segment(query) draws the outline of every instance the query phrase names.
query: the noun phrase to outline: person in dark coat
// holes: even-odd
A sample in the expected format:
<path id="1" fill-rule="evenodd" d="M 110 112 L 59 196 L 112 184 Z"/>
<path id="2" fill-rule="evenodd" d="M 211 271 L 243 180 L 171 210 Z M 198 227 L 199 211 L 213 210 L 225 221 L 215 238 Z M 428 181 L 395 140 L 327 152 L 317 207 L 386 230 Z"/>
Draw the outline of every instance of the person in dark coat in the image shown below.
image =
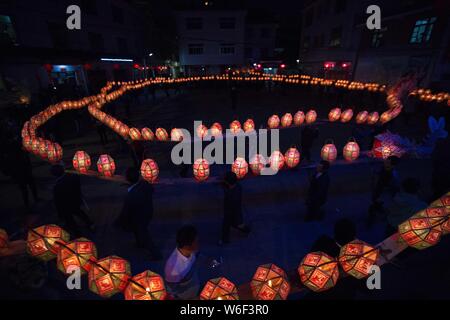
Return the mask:
<path id="1" fill-rule="evenodd" d="M 311 161 L 311 149 L 313 145 L 314 140 L 318 137 L 319 133 L 317 128 L 314 126 L 305 126 L 302 130 L 301 135 L 301 139 L 300 143 L 301 147 L 302 155 L 306 160 Z"/>
<path id="2" fill-rule="evenodd" d="M 307 210 L 307 214 L 304 221 L 321 220 L 324 214 L 321 211 L 321 207 L 326 203 L 330 181 L 328 171 L 330 165 L 328 161 L 322 160 L 317 167 L 316 171 L 310 178 L 310 185 L 308 191 L 306 202 Z"/>
<path id="3" fill-rule="evenodd" d="M 137 247 L 147 250 L 151 260 L 159 260 L 163 257 L 156 248 L 149 233 L 148 228 L 150 222 L 153 216 L 153 188 L 151 184 L 145 181 L 140 179 L 139 169 L 132 167 L 126 171 L 126 178 L 130 185 L 126 196 L 121 214 L 116 224 L 122 227 L 124 230 L 133 232 L 135 236 Z"/>
<path id="4" fill-rule="evenodd" d="M 53 189 L 53 196 L 58 215 L 64 221 L 69 232 L 75 237 L 81 236 L 81 232 L 80 227 L 75 220 L 75 216 L 79 217 L 91 231 L 93 228 L 93 223 L 89 217 L 81 208 L 83 202 L 81 188 L 80 178 L 78 175 L 66 173 L 63 166 L 59 165 L 54 165 L 51 169 L 52 174 L 58 178 Z"/>
<path id="5" fill-rule="evenodd" d="M 250 232 L 249 226 L 245 225 L 243 221 L 242 204 L 242 189 L 240 185 L 237 180 L 236 174 L 230 171 L 226 173 L 224 184 L 224 217 L 222 227 L 222 238 L 219 244 L 224 244 L 229 243 L 230 231 L 231 227 L 235 228 L 244 233 L 247 234 Z"/>

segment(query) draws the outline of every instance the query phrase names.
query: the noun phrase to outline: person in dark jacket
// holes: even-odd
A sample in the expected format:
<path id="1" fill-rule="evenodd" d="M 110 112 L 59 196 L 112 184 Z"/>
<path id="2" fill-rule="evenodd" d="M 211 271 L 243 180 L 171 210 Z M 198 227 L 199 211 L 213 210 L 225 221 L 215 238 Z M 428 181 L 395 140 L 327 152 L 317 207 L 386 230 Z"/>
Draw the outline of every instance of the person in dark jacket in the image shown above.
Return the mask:
<path id="1" fill-rule="evenodd" d="M 321 211 L 321 207 L 326 203 L 330 181 L 328 171 L 330 165 L 328 161 L 322 160 L 317 167 L 316 172 L 311 176 L 310 181 L 310 185 L 308 191 L 306 202 L 307 210 L 307 214 L 304 221 L 321 220 L 324 214 Z"/>
<path id="2" fill-rule="evenodd" d="M 222 238 L 219 244 L 224 244 L 229 243 L 230 230 L 232 226 L 233 227 L 246 234 L 250 232 L 249 226 L 245 225 L 243 221 L 242 206 L 242 189 L 240 185 L 237 180 L 236 174 L 230 171 L 226 173 L 224 184 L 224 217 L 222 227 Z"/>
<path id="3" fill-rule="evenodd" d="M 302 155 L 306 160 L 311 161 L 311 149 L 313 145 L 314 140 L 318 137 L 319 133 L 317 128 L 314 126 L 306 126 L 302 129 L 301 134 L 301 139 L 300 143 L 301 147 Z"/>
<path id="4" fill-rule="evenodd" d="M 145 181 L 140 179 L 139 169 L 132 167 L 126 171 L 126 178 L 130 185 L 127 192 L 121 214 L 117 222 L 124 230 L 133 232 L 136 239 L 137 247 L 144 249 L 149 253 L 151 260 L 159 260 L 163 257 L 156 248 L 149 233 L 148 228 L 150 222 L 153 216 L 153 189 L 152 185 Z"/>

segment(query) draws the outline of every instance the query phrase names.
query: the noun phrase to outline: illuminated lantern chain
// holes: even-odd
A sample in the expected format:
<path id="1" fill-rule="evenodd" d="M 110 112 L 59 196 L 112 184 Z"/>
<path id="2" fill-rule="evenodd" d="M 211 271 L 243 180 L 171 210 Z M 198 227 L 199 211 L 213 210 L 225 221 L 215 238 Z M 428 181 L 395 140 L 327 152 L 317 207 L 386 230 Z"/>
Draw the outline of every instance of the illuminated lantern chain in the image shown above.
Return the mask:
<path id="1" fill-rule="evenodd" d="M 241 125 L 239 121 L 238 120 L 234 120 L 234 121 L 230 123 L 230 130 L 232 134 L 236 134 L 240 132 L 241 130 Z"/>
<path id="2" fill-rule="evenodd" d="M 291 113 L 286 113 L 281 119 L 281 123 L 282 127 L 287 127 L 291 126 L 293 121 L 293 117 Z"/>
<path id="3" fill-rule="evenodd" d="M 31 150 L 33 154 L 38 155 L 39 153 L 41 142 L 44 139 L 38 138 L 33 138 L 31 144 Z"/>
<path id="4" fill-rule="evenodd" d="M 142 138 L 141 133 L 138 129 L 134 128 L 131 128 L 129 131 L 129 135 L 131 139 L 135 141 L 143 139 Z"/>
<path id="5" fill-rule="evenodd" d="M 91 160 L 89 155 L 84 151 L 77 151 L 74 156 L 74 157 L 72 161 L 73 166 L 76 171 L 83 174 L 86 174 L 89 169 L 91 165 Z"/>
<path id="6" fill-rule="evenodd" d="M 350 141 L 344 146 L 343 151 L 343 155 L 344 159 L 348 161 L 352 161 L 356 160 L 359 156 L 360 152 L 360 148 L 358 144 L 354 141 Z"/>
<path id="7" fill-rule="evenodd" d="M 141 175 L 143 179 L 151 183 L 155 183 L 157 180 L 159 173 L 159 169 L 157 163 L 152 159 L 144 159 L 141 165 L 140 171 L 141 169 Z"/>
<path id="8" fill-rule="evenodd" d="M 285 274 L 284 270 L 273 264 L 267 264 L 259 266 L 254 275 L 250 284 L 252 292 L 254 298 L 258 300 L 286 300 L 289 294 L 290 290 L 290 285 L 287 279 L 286 272 Z"/>
<path id="9" fill-rule="evenodd" d="M 385 111 L 387 112 L 383 112 L 380 117 L 379 120 L 382 124 L 384 124 L 392 120 L 392 116 L 390 112 L 391 111 Z"/>
<path id="10" fill-rule="evenodd" d="M 155 134 L 158 141 L 168 141 L 169 139 L 169 137 L 167 131 L 163 128 L 157 128 Z"/>
<path id="11" fill-rule="evenodd" d="M 97 263 L 93 265 L 89 272 L 88 278 L 89 288 L 91 291 L 103 297 L 110 297 L 117 293 L 125 290 L 127 284 L 131 274 L 129 262 L 117 256 L 110 256 L 97 261 Z"/>
<path id="12" fill-rule="evenodd" d="M 362 111 L 358 113 L 356 117 L 356 123 L 358 124 L 362 124 L 366 123 L 366 122 L 368 118 L 368 112 L 366 111 Z"/>
<path id="13" fill-rule="evenodd" d="M 183 140 L 183 134 L 181 130 L 177 128 L 173 128 L 171 131 L 171 141 L 178 142 L 179 142 Z"/>
<path id="14" fill-rule="evenodd" d="M 26 151 L 27 150 L 29 152 L 33 151 L 32 150 L 32 142 L 33 138 L 31 138 L 31 137 L 27 135 L 28 136 L 24 136 L 22 140 L 22 144 Z"/>
<path id="15" fill-rule="evenodd" d="M 373 112 L 369 114 L 367 118 L 367 122 L 369 125 L 373 125 L 377 123 L 379 119 L 379 115 L 378 112 Z"/>
<path id="16" fill-rule="evenodd" d="M 196 130 L 197 135 L 200 139 L 204 139 L 208 134 L 208 128 L 204 125 L 202 124 L 198 126 Z"/>
<path id="17" fill-rule="evenodd" d="M 271 155 L 269 159 L 270 167 L 272 170 L 276 172 L 280 170 L 284 167 L 285 161 L 283 154 L 279 151 L 275 150 Z"/>
<path id="18" fill-rule="evenodd" d="M 266 166 L 267 162 L 265 158 L 260 154 L 255 154 L 250 161 L 250 168 L 253 174 L 258 175 L 260 175 L 262 170 Z"/>
<path id="19" fill-rule="evenodd" d="M 317 114 L 316 111 L 312 110 L 311 110 L 307 112 L 305 119 L 307 124 L 310 124 L 315 122 L 317 118 Z"/>
<path id="20" fill-rule="evenodd" d="M 141 134 L 144 140 L 153 141 L 155 137 L 153 131 L 150 129 L 145 127 L 141 129 Z"/>
<path id="21" fill-rule="evenodd" d="M 304 111 L 297 111 L 299 112 L 295 113 L 294 118 L 294 125 L 298 126 L 302 125 L 305 120 L 305 116 L 303 112 Z"/>
<path id="22" fill-rule="evenodd" d="M 255 124 L 253 120 L 251 119 L 247 119 L 244 123 L 243 128 L 245 133 L 246 132 L 250 132 L 254 130 L 255 128 Z"/>
<path id="23" fill-rule="evenodd" d="M 62 152 L 63 152 L 61 146 L 57 143 L 49 143 L 47 146 L 47 157 L 50 162 L 55 163 L 61 160 L 63 155 Z"/>
<path id="24" fill-rule="evenodd" d="M 95 244 L 89 240 L 85 238 L 80 238 L 72 241 L 61 247 L 57 255 L 57 266 L 59 270 L 65 274 L 70 274 L 74 271 L 72 268 L 76 267 L 80 269 L 81 273 L 83 274 L 89 271 L 91 267 L 93 262 L 97 261 L 97 250 Z"/>
<path id="25" fill-rule="evenodd" d="M 248 165 L 245 159 L 238 156 L 232 165 L 231 169 L 236 175 L 238 179 L 241 179 L 245 177 L 245 176 L 248 172 Z"/>
<path id="26" fill-rule="evenodd" d="M 329 142 L 324 145 L 321 150 L 321 158 L 326 161 L 330 162 L 330 163 L 336 160 L 337 156 L 337 150 L 335 146 L 332 142 Z"/>
<path id="27" fill-rule="evenodd" d="M 289 168 L 293 168 L 297 166 L 299 164 L 300 160 L 300 154 L 298 150 L 296 148 L 292 147 L 291 148 L 287 150 L 284 157 L 285 159 L 286 166 Z"/>
<path id="28" fill-rule="evenodd" d="M 203 159 L 198 159 L 194 162 L 193 167 L 193 175 L 196 180 L 200 182 L 202 182 L 208 179 L 210 173 L 209 164 L 207 160 Z"/>
<path id="29" fill-rule="evenodd" d="M 339 271 L 338 262 L 333 258 L 322 252 L 316 252 L 312 253 L 309 253 L 302 261 L 298 269 L 298 272 L 302 283 L 307 287 L 315 292 L 319 292 L 327 290 L 335 286 L 339 276 Z"/>
<path id="30" fill-rule="evenodd" d="M 124 292 L 125 300 L 165 300 L 167 297 L 167 292 L 162 277 L 158 274 L 151 271 L 147 270 L 133 277 L 127 286 Z"/>
<path id="31" fill-rule="evenodd" d="M 101 155 L 100 154 L 99 160 L 98 158 L 97 165 L 98 171 L 101 175 L 106 177 L 110 177 L 114 176 L 115 170 L 116 168 L 114 160 L 109 155 L 105 154 Z"/>
<path id="32" fill-rule="evenodd" d="M 370 273 L 370 269 L 376 263 L 379 254 L 379 250 L 373 247 L 362 241 L 358 240 L 355 240 L 343 246 L 341 249 L 339 257 L 339 261 L 343 270 L 350 275 L 358 279 L 366 278 Z"/>
<path id="33" fill-rule="evenodd" d="M 447 210 L 450 210 L 450 192 L 448 192 L 448 193 L 437 200 L 431 203 L 433 204 L 429 205 L 432 207 L 439 207 L 443 206 L 446 207 Z"/>
<path id="34" fill-rule="evenodd" d="M 8 241 L 8 236 L 7 232 L 3 229 L 0 229 L 0 250 L 8 247 L 9 239 Z"/>
<path id="35" fill-rule="evenodd" d="M 340 119 L 342 123 L 346 123 L 350 121 L 352 119 L 353 115 L 353 111 L 352 109 L 348 109 L 344 111 L 343 111 L 341 115 L 341 117 Z"/>
<path id="36" fill-rule="evenodd" d="M 217 137 L 222 135 L 222 126 L 218 123 L 216 122 L 211 126 L 210 131 L 212 136 Z"/>
<path id="37" fill-rule="evenodd" d="M 237 300 L 239 299 L 236 286 L 230 281 L 224 277 L 212 279 L 207 282 L 200 294 L 200 300 Z"/>
<path id="38" fill-rule="evenodd" d="M 29 254 L 44 261 L 48 261 L 56 257 L 56 255 L 58 252 L 61 244 L 65 244 L 69 239 L 69 234 L 59 226 L 52 224 L 44 225 L 29 231 L 27 238 L 27 250 Z"/>
<path id="39" fill-rule="evenodd" d="M 341 109 L 339 108 L 333 108 L 329 113 L 328 117 L 329 121 L 334 122 L 339 120 L 341 115 Z"/>
<path id="40" fill-rule="evenodd" d="M 272 115 L 268 120 L 268 127 L 271 129 L 275 129 L 279 127 L 280 121 L 279 117 L 276 115 Z"/>

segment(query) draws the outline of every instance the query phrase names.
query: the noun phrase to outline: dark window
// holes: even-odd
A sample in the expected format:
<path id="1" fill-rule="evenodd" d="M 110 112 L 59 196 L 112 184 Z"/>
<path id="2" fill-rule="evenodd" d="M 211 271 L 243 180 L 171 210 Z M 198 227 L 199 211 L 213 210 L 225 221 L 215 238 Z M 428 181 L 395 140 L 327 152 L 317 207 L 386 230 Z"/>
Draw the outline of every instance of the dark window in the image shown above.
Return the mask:
<path id="1" fill-rule="evenodd" d="M 345 0 L 336 0 L 335 5 L 335 13 L 341 13 L 346 11 L 347 3 L 347 1 Z"/>
<path id="2" fill-rule="evenodd" d="M 199 55 L 203 54 L 204 50 L 204 45 L 202 44 L 189 44 L 188 47 L 188 51 L 189 55 Z"/>
<path id="3" fill-rule="evenodd" d="M 197 18 L 189 17 L 191 18 L 186 18 L 186 29 L 189 30 L 201 30 L 203 27 L 203 23 L 202 18 Z"/>
<path id="4" fill-rule="evenodd" d="M 125 23 L 124 22 L 124 17 L 123 10 L 120 8 L 116 6 L 112 5 L 112 14 L 113 22 L 121 24 Z"/>
<path id="5" fill-rule="evenodd" d="M 68 48 L 68 35 L 67 28 L 64 26 L 59 25 L 61 24 L 49 24 L 49 33 L 52 40 L 53 46 L 56 48 L 60 48 L 64 49 Z"/>
<path id="6" fill-rule="evenodd" d="M 82 13 L 96 15 L 98 14 L 97 5 L 97 1 L 95 0 L 82 0 L 80 8 Z"/>
<path id="7" fill-rule="evenodd" d="M 104 50 L 104 40 L 102 35 L 97 33 L 91 32 L 89 32 L 88 35 L 89 42 L 90 44 L 90 48 L 95 52 L 103 52 Z"/>
<path id="8" fill-rule="evenodd" d="M 124 38 L 120 37 L 118 38 L 117 39 L 117 45 L 118 51 L 119 53 L 123 53 L 127 54 L 128 52 L 128 47 L 127 40 Z"/>
<path id="9" fill-rule="evenodd" d="M 219 19 L 219 23 L 220 29 L 235 29 L 235 27 L 236 19 L 233 17 L 224 17 Z"/>
<path id="10" fill-rule="evenodd" d="M 220 51 L 221 54 L 228 55 L 233 55 L 235 52 L 235 48 L 234 44 L 221 44 Z"/>
<path id="11" fill-rule="evenodd" d="M 329 46 L 332 47 L 341 47 L 342 43 L 342 27 L 335 27 L 337 28 L 333 28 L 331 33 L 330 38 Z"/>
<path id="12" fill-rule="evenodd" d="M 431 17 L 433 18 L 429 18 L 418 20 L 416 22 L 410 39 L 410 43 L 425 43 L 430 41 L 431 39 L 432 32 L 434 25 L 436 21 L 436 17 Z"/>
<path id="13" fill-rule="evenodd" d="M 16 34 L 15 33 L 11 20 L 9 16 L 0 15 L 0 46 L 3 45 L 10 45 L 17 44 Z"/>
<path id="14" fill-rule="evenodd" d="M 372 36 L 371 47 L 376 48 L 381 47 L 384 43 L 384 34 L 387 30 L 387 28 L 385 27 L 380 30 L 374 30 L 372 34 Z"/>

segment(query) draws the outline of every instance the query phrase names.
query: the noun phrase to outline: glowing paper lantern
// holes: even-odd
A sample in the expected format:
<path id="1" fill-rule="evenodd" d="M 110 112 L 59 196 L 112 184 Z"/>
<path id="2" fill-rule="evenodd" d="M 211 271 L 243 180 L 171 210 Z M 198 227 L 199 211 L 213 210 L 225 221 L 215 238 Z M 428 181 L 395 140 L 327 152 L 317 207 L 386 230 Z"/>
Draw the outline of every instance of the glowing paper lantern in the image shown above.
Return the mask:
<path id="1" fill-rule="evenodd" d="M 434 229 L 442 231 L 443 235 L 450 234 L 450 217 L 449 213 L 450 211 L 450 207 L 441 206 L 439 207 L 430 206 L 430 207 L 420 212 L 415 215 L 417 217 L 424 217 L 428 219 L 431 225 Z"/>
<path id="2" fill-rule="evenodd" d="M 398 232 L 401 239 L 411 247 L 421 250 L 433 246 L 439 242 L 442 235 L 442 231 L 440 222 L 444 221 L 445 218 L 437 217 L 430 218 L 429 214 L 436 215 L 436 211 L 426 212 L 427 209 L 414 215 L 409 219 L 398 226 Z M 442 211 L 446 214 L 445 210 Z"/>
<path id="3" fill-rule="evenodd" d="M 135 141 L 140 140 L 142 139 L 141 132 L 136 128 L 130 128 L 129 131 L 129 135 L 131 139 Z"/>
<path id="4" fill-rule="evenodd" d="M 323 146 L 321 150 L 321 158 L 326 161 L 329 161 L 330 163 L 336 160 L 337 156 L 337 150 L 334 144 L 330 141 Z"/>
<path id="5" fill-rule="evenodd" d="M 244 123 L 243 128 L 245 133 L 246 132 L 250 132 L 254 130 L 255 128 L 255 124 L 253 120 L 251 119 L 247 119 Z"/>
<path id="6" fill-rule="evenodd" d="M 359 156 L 360 152 L 360 148 L 356 141 L 350 141 L 344 146 L 343 151 L 343 155 L 344 159 L 348 161 L 352 161 L 356 160 Z"/>
<path id="7" fill-rule="evenodd" d="M 222 135 L 222 126 L 218 123 L 216 122 L 211 126 L 210 131 L 212 136 L 217 137 Z"/>
<path id="8" fill-rule="evenodd" d="M 260 154 L 255 154 L 250 161 L 250 168 L 253 174 L 258 175 L 260 175 L 262 170 L 266 166 L 267 162 L 265 158 Z"/>
<path id="9" fill-rule="evenodd" d="M 208 134 L 208 128 L 204 125 L 202 124 L 198 126 L 196 130 L 197 135 L 200 139 L 204 139 Z"/>
<path id="10" fill-rule="evenodd" d="M 286 165 L 289 168 L 293 168 L 297 166 L 299 164 L 300 160 L 300 154 L 298 150 L 294 147 L 290 147 L 286 152 L 284 157 Z"/>
<path id="11" fill-rule="evenodd" d="M 309 124 L 313 123 L 315 122 L 317 118 L 317 114 L 316 111 L 312 110 L 311 110 L 307 112 L 305 119 L 306 119 L 306 123 Z"/>
<path id="12" fill-rule="evenodd" d="M 235 121 L 231 122 L 230 126 L 230 130 L 232 134 L 236 134 L 240 132 L 241 130 L 241 125 L 239 121 L 237 120 L 233 120 Z"/>
<path id="13" fill-rule="evenodd" d="M 32 150 L 32 144 L 33 138 L 30 137 L 32 136 L 27 135 L 23 137 L 22 142 L 23 147 L 29 152 L 33 151 Z"/>
<path id="14" fill-rule="evenodd" d="M 50 141 L 42 139 L 40 142 L 39 149 L 39 156 L 44 159 L 48 159 L 48 151 L 51 147 L 52 149 L 52 144 Z"/>
<path id="15" fill-rule="evenodd" d="M 366 111 L 362 111 L 358 113 L 356 117 L 356 123 L 358 124 L 362 124 L 366 122 L 368 118 L 369 113 Z"/>
<path id="16" fill-rule="evenodd" d="M 169 139 L 169 137 L 167 131 L 163 128 L 157 128 L 155 134 L 158 141 L 168 141 Z"/>
<path id="17" fill-rule="evenodd" d="M 183 140 L 183 134 L 181 130 L 177 128 L 173 128 L 171 131 L 171 141 L 178 142 Z"/>
<path id="18" fill-rule="evenodd" d="M 3 229 L 0 229 L 0 249 L 3 249 L 8 247 L 8 243 L 9 241 L 7 232 Z"/>
<path id="19" fill-rule="evenodd" d="M 341 109 L 339 108 L 335 108 L 331 110 L 328 115 L 329 121 L 334 122 L 340 119 L 341 113 Z"/>
<path id="20" fill-rule="evenodd" d="M 195 179 L 200 182 L 204 181 L 208 179 L 210 173 L 209 164 L 207 160 L 205 159 L 198 159 L 194 162 L 193 167 L 193 174 Z"/>
<path id="21" fill-rule="evenodd" d="M 50 143 L 50 141 L 47 145 L 47 158 L 50 162 L 54 163 L 60 161 L 62 158 L 62 149 L 60 145 L 56 143 Z"/>
<path id="22" fill-rule="evenodd" d="M 450 208 L 450 192 L 448 192 L 448 193 L 437 200 L 431 203 L 430 207 L 439 207 L 444 206 L 448 211 Z"/>
<path id="23" fill-rule="evenodd" d="M 353 115 L 353 111 L 352 109 L 348 109 L 343 112 L 342 111 L 341 117 L 340 119 L 342 123 L 346 123 L 350 121 L 352 119 Z"/>
<path id="24" fill-rule="evenodd" d="M 141 169 L 141 175 L 143 179 L 153 184 L 154 183 L 156 182 L 159 174 L 159 169 L 157 163 L 152 159 L 144 159 L 141 165 L 140 171 Z"/>
<path id="25" fill-rule="evenodd" d="M 285 161 L 283 154 L 279 151 L 276 150 L 275 152 L 274 150 L 269 159 L 270 167 L 272 170 L 276 172 L 282 169 L 284 165 Z"/>
<path id="26" fill-rule="evenodd" d="M 236 286 L 230 281 L 224 277 L 220 277 L 222 278 L 217 278 L 209 280 L 204 287 L 200 294 L 200 300 L 237 300 L 239 299 Z"/>
<path id="27" fill-rule="evenodd" d="M 291 126 L 293 121 L 293 117 L 291 113 L 285 113 L 281 119 L 281 123 L 282 127 L 287 127 Z"/>
<path id="28" fill-rule="evenodd" d="M 109 257 L 98 260 L 96 264 L 89 270 L 88 281 L 90 290 L 95 293 L 103 297 L 110 297 L 115 294 L 124 290 L 125 290 L 127 284 L 131 274 L 129 262 L 117 256 L 109 256 Z"/>
<path id="29" fill-rule="evenodd" d="M 153 141 L 155 137 L 153 131 L 150 129 L 146 127 L 145 127 L 141 129 L 141 134 L 144 140 Z"/>
<path id="30" fill-rule="evenodd" d="M 254 298 L 258 300 L 286 300 L 289 294 L 290 290 L 290 284 L 288 283 L 286 274 L 284 270 L 273 264 L 268 264 L 259 266 L 254 275 L 250 285 L 252 292 Z"/>
<path id="31" fill-rule="evenodd" d="M 56 255 L 58 252 L 61 244 L 65 244 L 69 239 L 69 234 L 59 226 L 52 224 L 44 225 L 29 231 L 27 238 L 27 250 L 29 254 L 44 261 L 48 261 L 56 257 Z"/>
<path id="32" fill-rule="evenodd" d="M 294 118 L 294 125 L 298 126 L 302 125 L 305 119 L 305 115 L 304 115 L 303 111 L 297 111 L 299 112 L 295 113 Z"/>
<path id="33" fill-rule="evenodd" d="M 107 177 L 111 177 L 114 175 L 116 167 L 115 164 L 114 160 L 109 155 L 105 154 L 101 155 L 98 160 L 97 163 L 98 172 L 103 176 Z"/>
<path id="34" fill-rule="evenodd" d="M 32 138 L 31 146 L 31 150 L 33 154 L 38 155 L 39 153 L 41 142 L 43 139 L 36 137 L 37 138 Z"/>
<path id="35" fill-rule="evenodd" d="M 373 125 L 377 123 L 379 119 L 379 115 L 378 112 L 373 112 L 368 115 L 367 122 L 369 125 Z"/>
<path id="36" fill-rule="evenodd" d="M 89 271 L 91 267 L 93 262 L 97 261 L 97 250 L 95 244 L 89 240 L 85 238 L 78 238 L 68 243 L 64 246 L 62 246 L 57 255 L 57 266 L 60 271 L 66 274 L 70 274 L 74 271 L 70 268 L 76 267 L 80 268 L 81 273 L 83 274 Z"/>
<path id="37" fill-rule="evenodd" d="M 73 160 L 72 161 L 73 166 L 76 171 L 82 173 L 82 174 L 86 174 L 89 169 L 91 165 L 91 160 L 89 155 L 84 151 L 77 151 L 74 156 Z"/>
<path id="38" fill-rule="evenodd" d="M 362 241 L 358 240 L 355 240 L 343 246 L 341 249 L 339 257 L 339 261 L 343 270 L 350 275 L 358 279 L 361 279 L 369 275 L 371 267 L 376 263 L 379 254 L 379 250 Z"/>
<path id="39" fill-rule="evenodd" d="M 154 272 L 147 270 L 133 277 L 127 286 L 124 292 L 125 300 L 165 300 L 167 296 L 167 292 L 164 283 L 163 278 L 158 274 Z"/>
<path id="40" fill-rule="evenodd" d="M 335 286 L 339 276 L 339 271 L 338 262 L 330 256 L 322 252 L 315 252 L 313 253 L 309 253 L 302 261 L 298 269 L 301 281 L 304 285 L 315 292 L 319 292 L 327 290 Z"/>
<path id="41" fill-rule="evenodd" d="M 272 115 L 268 120 L 268 127 L 271 129 L 279 128 L 278 127 L 280 123 L 280 120 L 278 116 L 276 115 Z"/>
<path id="42" fill-rule="evenodd" d="M 244 178 L 248 171 L 248 165 L 245 159 L 240 157 L 237 157 L 232 165 L 231 169 L 236 175 L 238 179 L 240 179 Z"/>
<path id="43" fill-rule="evenodd" d="M 379 120 L 380 120 L 381 123 L 384 124 L 392 120 L 392 116 L 390 112 L 391 111 L 386 111 L 382 113 Z"/>

